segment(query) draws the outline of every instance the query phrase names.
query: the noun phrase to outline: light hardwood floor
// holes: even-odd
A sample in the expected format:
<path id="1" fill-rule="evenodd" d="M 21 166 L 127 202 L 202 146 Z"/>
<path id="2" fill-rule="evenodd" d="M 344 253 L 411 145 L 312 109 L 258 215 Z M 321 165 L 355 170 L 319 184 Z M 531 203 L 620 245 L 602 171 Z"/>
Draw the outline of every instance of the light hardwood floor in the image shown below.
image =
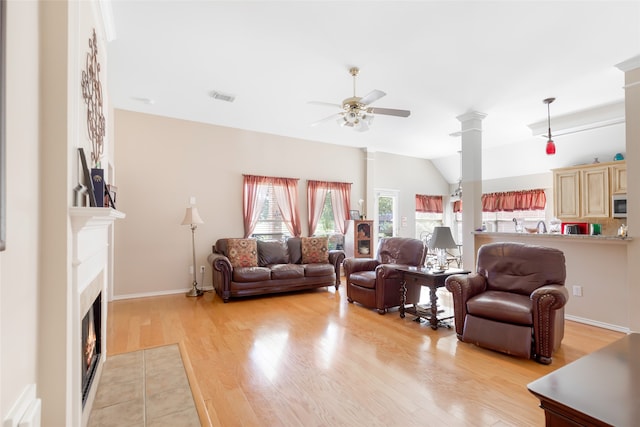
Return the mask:
<path id="1" fill-rule="evenodd" d="M 458 426 L 544 426 L 544 416 L 536 398 L 525 388 L 528 383 L 622 337 L 620 333 L 567 321 L 564 340 L 551 365 L 545 366 L 532 361 L 507 356 L 458 341 L 452 328 L 433 330 L 425 324 L 414 323 L 412 315 L 400 320 L 397 310 L 383 315 L 358 305 L 346 303 L 346 290 L 342 285 L 338 293 L 332 288 L 300 293 L 236 300 L 225 304 L 212 292 L 198 298 L 188 298 L 181 294 L 169 296 L 116 301 L 109 304 L 108 331 L 108 356 L 181 341 L 187 351 L 213 426 L 413 426 L 437 425 Z"/>

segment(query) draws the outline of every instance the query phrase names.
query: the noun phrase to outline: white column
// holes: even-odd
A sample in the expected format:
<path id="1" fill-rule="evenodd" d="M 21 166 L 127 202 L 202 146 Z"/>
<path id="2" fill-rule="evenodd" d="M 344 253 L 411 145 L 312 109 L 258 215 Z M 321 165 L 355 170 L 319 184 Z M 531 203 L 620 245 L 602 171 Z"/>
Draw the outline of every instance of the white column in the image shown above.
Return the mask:
<path id="1" fill-rule="evenodd" d="M 637 274 L 635 270 L 635 264 L 640 258 L 640 186 L 631 183 L 640 181 L 640 119 L 640 70 L 640 55 L 615 66 L 625 73 L 625 108 L 627 180 L 628 184 L 627 195 L 628 213 L 627 217 L 628 235 L 634 239 L 627 245 L 627 284 L 629 291 L 628 303 L 629 321 L 629 328 L 631 332 L 640 332 L 640 313 L 637 309 L 637 303 L 640 299 L 640 284 L 635 278 Z"/>
<path id="2" fill-rule="evenodd" d="M 466 269 L 473 271 L 475 264 L 475 240 L 472 232 L 482 224 L 482 207 L 481 203 L 482 187 L 482 121 L 486 116 L 486 114 L 474 111 L 456 117 L 461 123 L 461 148 L 462 168 L 461 172 L 462 182 L 462 202 L 463 210 L 462 215 L 463 223 L 462 227 L 463 237 L 463 264 Z"/>

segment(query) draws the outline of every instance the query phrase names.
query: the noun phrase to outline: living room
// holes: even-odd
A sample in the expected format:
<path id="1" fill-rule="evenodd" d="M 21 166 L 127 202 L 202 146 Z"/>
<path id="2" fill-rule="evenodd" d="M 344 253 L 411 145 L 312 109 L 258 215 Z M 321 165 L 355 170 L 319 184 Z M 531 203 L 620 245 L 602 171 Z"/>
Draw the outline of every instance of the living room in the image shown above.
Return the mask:
<path id="1" fill-rule="evenodd" d="M 77 146 L 89 150 L 84 133 L 82 98 L 76 95 L 88 40 L 92 27 L 102 34 L 97 6 L 84 2 L 9 2 L 8 10 L 7 129 L 7 248 L 1 255 L 0 297 L 2 341 L 0 374 L 2 378 L 1 414 L 4 418 L 27 385 L 37 384 L 36 395 L 42 398 L 45 425 L 65 425 L 70 413 L 61 390 L 71 390 L 65 357 L 76 350 L 68 345 L 67 309 L 72 305 L 66 288 L 71 270 L 69 208 L 72 204 L 72 190 L 78 179 Z M 130 111 L 119 108 L 111 113 L 106 134 L 114 136 L 106 156 L 113 160 L 115 181 L 118 187 L 118 206 L 128 217 L 115 223 L 115 272 L 111 297 L 118 299 L 186 291 L 190 285 L 190 232 L 180 222 L 193 195 L 204 221 L 196 231 L 197 265 L 204 265 L 212 244 L 219 237 L 241 237 L 241 175 L 245 173 L 295 177 L 301 180 L 301 192 L 306 179 L 328 179 L 353 183 L 352 201 L 367 199 L 367 213 L 376 188 L 401 189 L 400 212 L 412 219 L 415 193 L 450 194 L 453 181 L 444 178 L 433 163 L 424 159 L 317 142 Z M 532 185 L 551 188 L 549 172 L 544 174 L 483 183 L 489 191 L 515 190 Z M 544 158 L 543 139 L 537 147 L 488 151 L 492 158 L 527 158 L 537 152 Z M 625 151 L 631 182 L 639 181 L 638 148 L 628 143 Z M 640 212 L 637 188 L 629 188 L 630 212 Z M 624 306 L 632 307 L 640 291 L 631 282 Z M 640 330 L 640 315 L 629 310 L 628 330 Z M 637 123 L 626 122 L 626 140 L 637 140 Z M 627 250 L 628 260 L 637 260 L 636 242 L 630 241 Z M 411 220 L 399 233 L 412 237 L 414 229 Z M 627 113 L 637 117 L 639 103 L 636 97 Z M 578 150 L 581 142 L 575 139 L 562 148 Z M 541 100 L 545 93 L 536 101 L 542 110 L 531 121 L 546 115 Z M 630 236 L 634 237 L 634 215 L 629 214 Z M 630 261 L 626 276 L 631 281 L 634 265 Z M 208 266 L 203 285 L 210 286 L 210 270 Z M 106 73 L 109 59 L 101 55 Z M 623 74 L 611 64 L 623 84 Z M 517 168 L 518 162 L 504 161 Z"/>

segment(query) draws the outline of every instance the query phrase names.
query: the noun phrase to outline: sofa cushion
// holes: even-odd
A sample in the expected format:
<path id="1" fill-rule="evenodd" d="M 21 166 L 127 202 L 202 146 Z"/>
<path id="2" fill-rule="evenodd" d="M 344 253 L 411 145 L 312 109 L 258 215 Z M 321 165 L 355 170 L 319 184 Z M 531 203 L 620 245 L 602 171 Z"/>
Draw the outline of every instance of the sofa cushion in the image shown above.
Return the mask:
<path id="1" fill-rule="evenodd" d="M 239 267 L 233 269 L 233 282 L 250 282 L 267 281 L 271 279 L 271 271 L 269 268 L 261 267 Z"/>
<path id="2" fill-rule="evenodd" d="M 301 237 L 291 237 L 287 239 L 287 244 L 289 256 L 289 263 L 300 264 L 302 260 L 301 245 Z"/>
<path id="3" fill-rule="evenodd" d="M 306 264 L 304 267 L 304 275 L 307 277 L 319 277 L 333 275 L 335 274 L 334 266 L 328 263 L 316 263 L 312 264 Z"/>
<path id="4" fill-rule="evenodd" d="M 261 266 L 265 266 L 273 264 L 285 264 L 289 263 L 289 254 L 287 245 L 281 241 L 257 241 L 258 264 Z"/>
<path id="5" fill-rule="evenodd" d="M 280 264 L 276 265 L 271 265 L 271 276 L 273 280 L 282 279 L 290 279 L 303 278 L 305 274 L 303 266 L 295 264 Z"/>
<path id="6" fill-rule="evenodd" d="M 256 239 L 242 239 L 230 238 L 227 242 L 228 257 L 231 264 L 234 268 L 243 267 L 254 267 L 258 266 Z"/>
<path id="7" fill-rule="evenodd" d="M 301 237 L 302 262 L 303 264 L 318 263 L 329 263 L 328 238 L 326 237 Z"/>

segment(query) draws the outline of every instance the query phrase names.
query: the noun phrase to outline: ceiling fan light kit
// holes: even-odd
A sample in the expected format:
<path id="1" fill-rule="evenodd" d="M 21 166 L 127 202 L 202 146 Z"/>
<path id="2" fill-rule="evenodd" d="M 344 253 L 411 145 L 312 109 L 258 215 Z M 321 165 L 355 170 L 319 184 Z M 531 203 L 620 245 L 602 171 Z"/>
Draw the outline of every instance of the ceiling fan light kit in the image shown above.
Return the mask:
<path id="1" fill-rule="evenodd" d="M 376 114 L 403 117 L 407 117 L 411 114 L 409 110 L 401 110 L 385 108 L 377 108 L 369 107 L 369 105 L 387 94 L 379 90 L 373 90 L 363 97 L 356 96 L 356 77 L 359 73 L 359 68 L 353 67 L 348 70 L 353 78 L 353 96 L 343 100 L 341 104 L 342 111 L 312 124 L 313 126 L 335 118 L 337 123 L 343 127 L 350 127 L 357 131 L 362 132 L 368 130 Z M 312 102 L 316 104 L 327 105 L 332 105 L 324 102 Z"/>

